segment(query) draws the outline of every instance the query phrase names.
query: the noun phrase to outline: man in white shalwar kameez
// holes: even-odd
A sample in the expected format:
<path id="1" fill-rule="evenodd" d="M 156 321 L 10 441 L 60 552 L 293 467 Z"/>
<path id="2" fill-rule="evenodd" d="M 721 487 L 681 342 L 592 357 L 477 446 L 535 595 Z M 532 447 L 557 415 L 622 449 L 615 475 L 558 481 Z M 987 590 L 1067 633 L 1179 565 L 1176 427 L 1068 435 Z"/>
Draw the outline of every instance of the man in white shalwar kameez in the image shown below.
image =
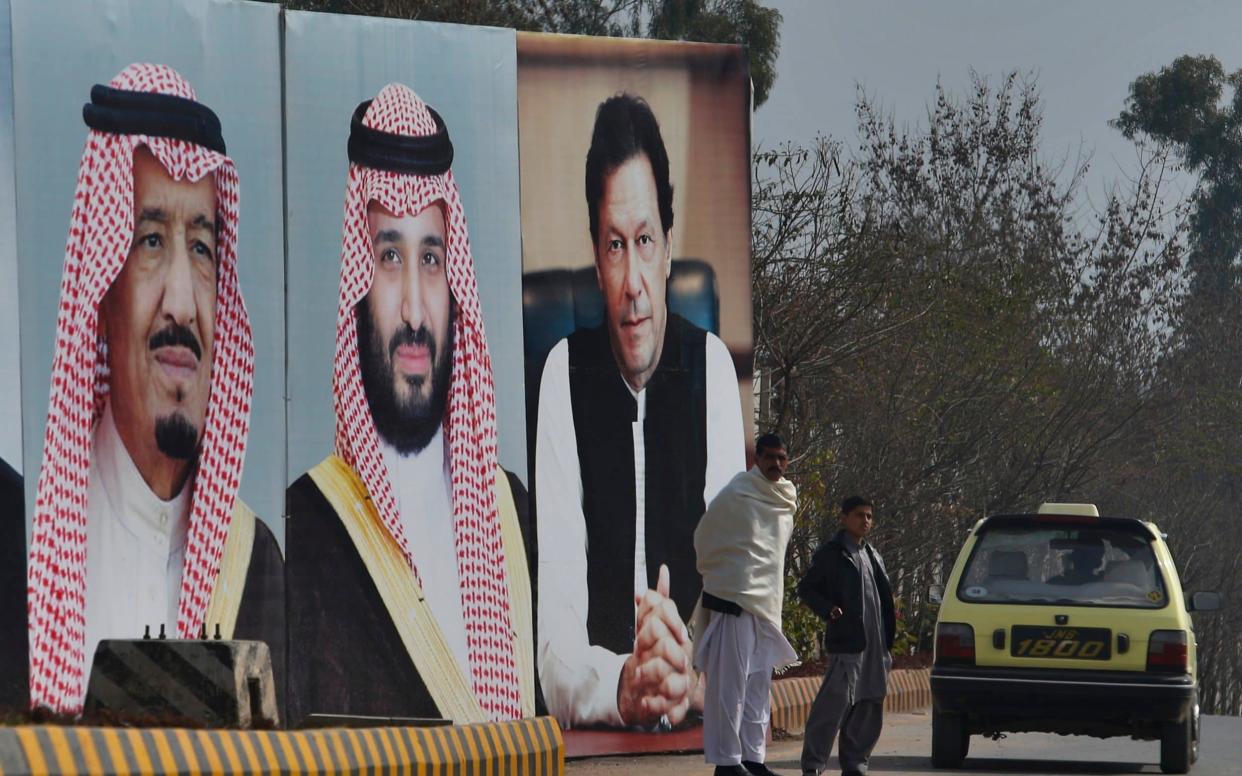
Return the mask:
<path id="1" fill-rule="evenodd" d="M 703 708 L 705 761 L 716 766 L 715 775 L 773 774 L 764 764 L 770 713 L 771 671 L 797 661 L 797 655 L 781 632 L 785 551 L 792 531 L 796 499 L 796 487 L 783 476 L 789 459 L 783 441 L 773 433 L 761 436 L 756 443 L 756 467 L 736 475 L 710 503 L 694 534 L 698 570 L 703 578 L 703 591 L 692 622 L 696 644 L 694 664 L 707 677 Z"/>

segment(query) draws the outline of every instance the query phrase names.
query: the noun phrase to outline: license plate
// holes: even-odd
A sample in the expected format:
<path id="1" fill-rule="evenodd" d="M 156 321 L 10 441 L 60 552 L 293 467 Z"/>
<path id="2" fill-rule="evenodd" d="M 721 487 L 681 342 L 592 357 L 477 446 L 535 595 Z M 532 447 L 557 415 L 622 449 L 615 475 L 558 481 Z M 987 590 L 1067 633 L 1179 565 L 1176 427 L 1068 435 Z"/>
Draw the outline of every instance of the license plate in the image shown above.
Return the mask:
<path id="1" fill-rule="evenodd" d="M 1050 658 L 1092 660 L 1108 660 L 1111 656 L 1111 631 L 1103 628 L 1083 628 L 1059 626 L 1033 626 L 1013 625 L 1010 652 L 1013 657 L 1034 658 Z"/>

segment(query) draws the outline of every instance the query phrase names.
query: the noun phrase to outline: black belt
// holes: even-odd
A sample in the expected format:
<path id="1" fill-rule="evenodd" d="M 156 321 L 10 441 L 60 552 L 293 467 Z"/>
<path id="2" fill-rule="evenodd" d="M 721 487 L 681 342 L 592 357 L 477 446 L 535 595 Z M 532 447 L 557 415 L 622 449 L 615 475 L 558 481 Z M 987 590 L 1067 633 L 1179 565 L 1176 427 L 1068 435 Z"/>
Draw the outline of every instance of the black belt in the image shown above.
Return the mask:
<path id="1" fill-rule="evenodd" d="M 733 616 L 740 616 L 743 610 L 741 606 L 728 600 L 717 597 L 705 591 L 702 594 L 702 604 L 703 608 Z"/>

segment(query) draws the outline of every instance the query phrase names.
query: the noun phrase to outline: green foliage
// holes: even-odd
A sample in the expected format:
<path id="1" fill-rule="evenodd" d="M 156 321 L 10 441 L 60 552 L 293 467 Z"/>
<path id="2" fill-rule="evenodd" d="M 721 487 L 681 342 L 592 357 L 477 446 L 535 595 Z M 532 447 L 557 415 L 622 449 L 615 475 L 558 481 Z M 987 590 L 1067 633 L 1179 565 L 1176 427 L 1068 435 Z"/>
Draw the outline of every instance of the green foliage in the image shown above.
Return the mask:
<path id="1" fill-rule="evenodd" d="M 1194 248 L 1189 265 L 1195 273 L 1194 292 L 1209 295 L 1208 303 L 1220 303 L 1222 295 L 1237 290 L 1241 281 L 1239 260 L 1242 250 L 1242 69 L 1227 74 L 1219 60 L 1211 56 L 1182 56 L 1156 73 L 1141 74 L 1131 85 L 1125 108 L 1112 124 L 1130 139 L 1146 137 L 1176 150 L 1187 170 L 1200 174 L 1200 184 L 1194 195 Z M 1227 89 L 1233 96 L 1222 101 Z"/>
<path id="2" fill-rule="evenodd" d="M 781 13 L 756 0 L 283 0 L 289 9 L 377 16 L 513 28 L 518 30 L 615 37 L 643 37 L 653 39 L 742 44 L 748 47 L 756 108 L 765 102 L 777 75 L 775 64 L 779 53 Z"/>
<path id="3" fill-rule="evenodd" d="M 920 642 L 918 634 L 911 628 L 911 624 L 906 615 L 906 606 L 903 598 L 897 597 L 895 601 L 896 611 L 896 632 L 891 652 L 895 656 L 906 656 L 914 654 L 918 649 Z"/>
<path id="4" fill-rule="evenodd" d="M 754 86 L 754 103 L 756 108 L 765 102 L 777 76 L 776 63 L 779 54 L 781 14 L 778 10 L 766 7 L 755 0 L 653 0 L 650 4 L 651 17 L 647 29 L 646 37 L 658 39 L 741 44 L 749 47 L 750 73 Z"/>
<path id="5" fill-rule="evenodd" d="M 806 607 L 797 597 L 796 586 L 801 576 L 787 572 L 785 580 L 784 600 L 782 608 L 782 631 L 802 661 L 813 659 L 819 655 L 820 642 L 824 629 L 824 622 Z"/>

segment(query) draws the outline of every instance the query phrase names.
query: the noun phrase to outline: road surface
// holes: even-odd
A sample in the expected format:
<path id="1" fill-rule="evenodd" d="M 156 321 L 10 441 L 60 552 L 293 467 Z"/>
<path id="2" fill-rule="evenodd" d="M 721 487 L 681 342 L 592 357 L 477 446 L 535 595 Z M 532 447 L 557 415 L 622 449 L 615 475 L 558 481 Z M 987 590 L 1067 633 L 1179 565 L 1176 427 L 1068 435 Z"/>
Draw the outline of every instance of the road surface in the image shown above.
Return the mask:
<path id="1" fill-rule="evenodd" d="M 1040 734 L 1012 734 L 996 742 L 976 736 L 971 739 L 970 754 L 960 770 L 937 770 L 930 765 L 930 715 L 923 713 L 886 715 L 884 732 L 871 761 L 871 773 L 892 776 L 971 774 L 1159 774 L 1159 743 L 1117 738 L 1108 739 Z M 713 767 L 703 764 L 702 755 L 584 759 L 568 763 L 567 776 L 646 774 L 662 776 L 710 776 Z M 1204 717 L 1200 760 L 1191 770 L 1192 776 L 1242 776 L 1242 717 Z M 775 741 L 769 751 L 768 764 L 775 772 L 796 776 L 799 772 L 800 740 Z M 828 774 L 839 774 L 834 760 Z"/>

